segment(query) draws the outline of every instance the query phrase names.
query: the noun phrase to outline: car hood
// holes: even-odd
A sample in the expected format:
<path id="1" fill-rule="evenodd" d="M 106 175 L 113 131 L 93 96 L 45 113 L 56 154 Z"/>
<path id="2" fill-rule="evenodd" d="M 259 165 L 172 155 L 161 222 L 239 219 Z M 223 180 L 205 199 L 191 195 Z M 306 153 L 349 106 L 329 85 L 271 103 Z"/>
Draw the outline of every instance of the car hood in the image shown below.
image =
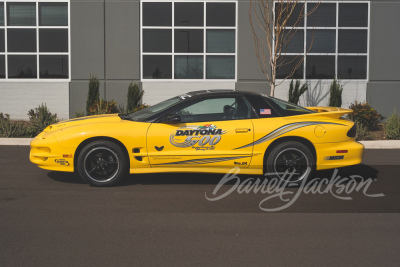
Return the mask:
<path id="1" fill-rule="evenodd" d="M 104 115 L 99 115 L 82 117 L 59 122 L 60 123 L 53 124 L 47 127 L 43 132 L 45 133 L 49 133 L 54 131 L 61 130 L 66 128 L 78 126 L 82 125 L 86 125 L 96 123 L 107 123 L 120 122 L 121 118 L 116 114 L 106 114 Z"/>

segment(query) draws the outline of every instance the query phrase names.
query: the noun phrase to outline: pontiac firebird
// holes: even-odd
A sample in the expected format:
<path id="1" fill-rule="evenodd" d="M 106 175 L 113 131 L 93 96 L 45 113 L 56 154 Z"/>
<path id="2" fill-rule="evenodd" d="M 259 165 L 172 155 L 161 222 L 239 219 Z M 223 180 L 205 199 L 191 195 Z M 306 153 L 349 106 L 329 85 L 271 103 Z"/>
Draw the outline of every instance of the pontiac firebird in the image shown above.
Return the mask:
<path id="1" fill-rule="evenodd" d="M 30 161 L 42 168 L 55 171 L 78 172 L 83 180 L 93 186 L 107 186 L 115 184 L 128 173 L 138 174 L 149 173 L 186 172 L 227 173 L 237 166 L 242 174 L 262 175 L 266 173 L 291 182 L 300 182 L 314 171 L 353 165 L 361 163 L 365 146 L 355 141 L 356 129 L 354 122 L 344 119 L 343 115 L 351 113 L 351 110 L 331 107 L 302 107 L 262 94 L 246 92 L 222 90 L 204 90 L 189 93 L 175 97 L 137 112 L 128 114 L 111 114 L 83 117 L 60 122 L 49 126 L 31 141 Z"/>

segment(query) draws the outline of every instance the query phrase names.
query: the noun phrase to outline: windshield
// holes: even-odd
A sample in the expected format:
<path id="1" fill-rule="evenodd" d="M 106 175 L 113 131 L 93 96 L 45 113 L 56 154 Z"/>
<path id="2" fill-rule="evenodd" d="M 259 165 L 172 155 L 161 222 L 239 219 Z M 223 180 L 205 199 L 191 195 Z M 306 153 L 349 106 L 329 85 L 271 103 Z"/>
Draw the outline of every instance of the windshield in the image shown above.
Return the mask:
<path id="1" fill-rule="evenodd" d="M 285 116 L 300 115 L 312 113 L 316 113 L 315 112 L 306 108 L 302 107 L 299 106 L 292 103 L 287 102 L 276 98 L 270 97 L 269 99 L 273 101 L 281 110 L 281 111 L 284 115 Z"/>
<path id="2" fill-rule="evenodd" d="M 183 100 L 185 98 L 179 97 L 174 97 L 174 98 L 164 101 L 152 106 L 150 106 L 142 110 L 132 113 L 129 114 L 130 119 L 134 120 L 135 121 L 144 121 L 149 118 L 169 108 L 179 102 Z"/>

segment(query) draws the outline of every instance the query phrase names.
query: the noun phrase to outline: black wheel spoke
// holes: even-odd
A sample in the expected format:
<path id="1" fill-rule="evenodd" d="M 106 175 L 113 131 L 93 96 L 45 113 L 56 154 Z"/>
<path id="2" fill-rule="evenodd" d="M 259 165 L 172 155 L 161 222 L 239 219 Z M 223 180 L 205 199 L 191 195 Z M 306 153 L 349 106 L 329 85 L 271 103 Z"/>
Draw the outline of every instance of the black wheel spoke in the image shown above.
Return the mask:
<path id="1" fill-rule="evenodd" d="M 274 163 L 276 172 L 281 174 L 278 176 L 286 181 L 293 182 L 299 181 L 303 177 L 307 170 L 308 165 L 308 161 L 306 156 L 301 150 L 294 148 L 287 148 L 277 155 Z M 288 174 L 284 176 L 284 174 L 286 171 Z"/>
<path id="2" fill-rule="evenodd" d="M 117 156 L 111 149 L 104 147 L 98 147 L 100 148 L 95 148 L 87 154 L 84 165 L 86 173 L 92 181 L 101 182 L 106 182 L 110 180 L 117 175 L 119 168 L 119 161 Z"/>
<path id="3" fill-rule="evenodd" d="M 90 174 L 91 173 L 97 168 L 96 164 L 88 173 Z"/>

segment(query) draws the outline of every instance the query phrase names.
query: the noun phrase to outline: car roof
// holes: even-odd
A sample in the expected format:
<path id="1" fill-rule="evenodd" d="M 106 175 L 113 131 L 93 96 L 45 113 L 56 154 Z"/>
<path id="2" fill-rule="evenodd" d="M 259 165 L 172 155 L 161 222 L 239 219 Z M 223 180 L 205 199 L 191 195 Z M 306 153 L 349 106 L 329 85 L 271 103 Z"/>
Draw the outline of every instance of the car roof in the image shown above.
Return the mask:
<path id="1" fill-rule="evenodd" d="M 209 96 L 214 95 L 235 94 L 248 95 L 267 96 L 257 92 L 240 91 L 224 89 L 212 89 L 210 90 L 203 90 L 193 91 L 186 93 L 187 95 L 196 96 Z"/>

